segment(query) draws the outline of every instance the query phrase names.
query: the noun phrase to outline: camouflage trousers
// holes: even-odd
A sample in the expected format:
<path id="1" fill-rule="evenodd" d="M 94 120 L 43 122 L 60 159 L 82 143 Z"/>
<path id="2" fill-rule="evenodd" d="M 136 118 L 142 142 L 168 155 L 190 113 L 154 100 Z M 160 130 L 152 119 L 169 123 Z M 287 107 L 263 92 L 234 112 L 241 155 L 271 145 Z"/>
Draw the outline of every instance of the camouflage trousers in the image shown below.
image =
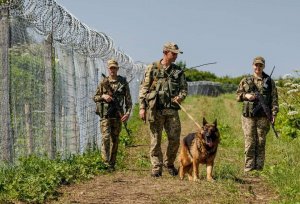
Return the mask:
<path id="1" fill-rule="evenodd" d="M 122 124 L 120 120 L 121 119 L 109 118 L 104 118 L 100 120 L 100 127 L 102 138 L 101 150 L 102 158 L 105 162 L 112 166 L 114 166 L 116 162 L 116 159 L 119 141 L 119 135 L 121 131 Z"/>
<path id="2" fill-rule="evenodd" d="M 150 133 L 151 139 L 150 156 L 152 167 L 152 172 L 156 173 L 158 172 L 162 172 L 162 165 L 169 166 L 174 165 L 174 161 L 175 161 L 180 142 L 181 125 L 179 116 L 177 110 L 171 109 L 163 109 L 165 110 L 155 112 L 155 119 L 153 122 L 149 122 Z M 167 148 L 165 154 L 165 158 L 163 162 L 163 155 L 161 147 L 162 133 L 163 129 L 165 129 L 167 135 L 168 143 Z"/>
<path id="3" fill-rule="evenodd" d="M 262 170 L 264 166 L 265 156 L 265 154 L 266 136 L 270 129 L 270 124 L 269 120 L 265 117 L 246 117 L 242 116 L 242 127 L 244 132 L 245 144 L 245 163 L 244 170 L 245 172 L 253 170 Z"/>

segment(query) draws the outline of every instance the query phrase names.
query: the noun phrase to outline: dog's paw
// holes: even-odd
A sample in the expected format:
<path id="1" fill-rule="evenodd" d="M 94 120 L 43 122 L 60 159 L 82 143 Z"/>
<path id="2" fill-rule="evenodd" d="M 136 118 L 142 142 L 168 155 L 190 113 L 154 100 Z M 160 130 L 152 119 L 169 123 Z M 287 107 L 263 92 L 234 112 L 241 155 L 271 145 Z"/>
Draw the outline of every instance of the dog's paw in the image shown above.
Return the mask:
<path id="1" fill-rule="evenodd" d="M 210 182 L 216 182 L 216 180 L 212 178 L 207 178 L 207 181 Z"/>
<path id="2" fill-rule="evenodd" d="M 200 182 L 200 179 L 198 178 L 194 178 L 193 181 L 196 182 Z"/>

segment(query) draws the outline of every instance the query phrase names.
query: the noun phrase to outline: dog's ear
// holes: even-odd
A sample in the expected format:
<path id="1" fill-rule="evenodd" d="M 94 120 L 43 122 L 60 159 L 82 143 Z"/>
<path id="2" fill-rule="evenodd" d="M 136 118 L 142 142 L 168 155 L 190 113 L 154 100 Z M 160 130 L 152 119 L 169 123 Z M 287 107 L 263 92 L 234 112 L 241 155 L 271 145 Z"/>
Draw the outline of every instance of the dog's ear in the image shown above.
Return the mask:
<path id="1" fill-rule="evenodd" d="M 203 118 L 203 126 L 204 126 L 208 123 L 205 118 L 204 116 Z"/>
<path id="2" fill-rule="evenodd" d="M 217 126 L 217 119 L 215 119 L 214 124 L 216 128 Z"/>

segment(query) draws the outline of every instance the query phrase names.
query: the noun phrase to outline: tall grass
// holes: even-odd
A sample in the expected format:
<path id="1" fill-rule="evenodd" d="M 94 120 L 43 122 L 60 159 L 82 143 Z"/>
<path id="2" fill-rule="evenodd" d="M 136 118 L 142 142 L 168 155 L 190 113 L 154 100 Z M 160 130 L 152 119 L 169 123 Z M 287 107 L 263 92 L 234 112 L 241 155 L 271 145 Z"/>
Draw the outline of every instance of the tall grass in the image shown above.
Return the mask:
<path id="1" fill-rule="evenodd" d="M 300 199 L 300 161 L 299 157 L 300 153 L 300 138 L 293 139 L 288 137 L 283 137 L 276 139 L 273 135 L 269 135 L 269 140 L 267 146 L 267 153 L 266 157 L 268 162 L 263 172 L 263 176 L 274 186 L 279 193 L 283 202 L 288 203 L 299 203 Z"/>
<path id="2" fill-rule="evenodd" d="M 105 169 L 99 151 L 94 151 L 81 155 L 73 156 L 68 159 L 62 160 L 58 159 L 54 160 L 32 156 L 21 160 L 18 166 L 0 168 L 0 202 L 13 202 L 19 200 L 27 202 L 43 202 L 48 198 L 57 196 L 57 188 L 61 185 L 75 182 L 90 178 L 100 173 Z M 241 104 L 235 102 L 235 94 L 228 94 L 217 97 L 189 96 L 182 105 L 200 124 L 204 116 L 210 123 L 217 119 L 218 127 L 221 133 L 221 141 L 217 155 L 214 171 L 214 175 L 218 183 L 208 186 L 212 195 L 217 195 L 221 188 L 222 195 L 219 196 L 219 202 L 228 203 L 235 202 L 241 198 L 241 191 L 239 182 L 243 176 L 244 153 L 244 142 L 243 133 L 241 127 Z M 300 199 L 300 162 L 299 158 L 300 152 L 300 141 L 299 137 L 294 138 L 282 136 L 278 139 L 275 138 L 274 134 L 270 132 L 267 137 L 266 158 L 265 167 L 263 171 L 258 174 L 268 183 L 270 187 L 276 190 L 280 196 L 278 202 L 283 203 L 297 203 Z M 141 171 L 150 170 L 149 147 L 149 140 L 148 127 L 138 118 L 138 107 L 135 106 L 133 114 L 127 126 L 132 130 L 131 136 L 127 134 L 123 128 L 121 135 L 120 146 L 117 159 L 117 169 L 135 168 Z M 196 127 L 183 111 L 180 111 L 180 115 L 182 124 L 182 130 L 183 134 L 196 130 Z M 205 173 L 203 167 L 201 171 L 203 177 Z M 182 195 L 183 200 L 187 198 Z M 131 148 L 134 146 L 139 148 Z"/>
<path id="3" fill-rule="evenodd" d="M 216 163 L 215 172 L 215 178 L 228 182 L 243 176 L 244 146 L 244 142 L 243 133 L 241 127 L 241 104 L 236 102 L 234 94 L 226 94 L 216 98 L 197 96 L 188 97 L 183 105 L 187 107 L 188 111 L 198 118 L 199 122 L 202 117 L 207 117 L 208 121 L 213 121 L 216 117 L 218 120 L 218 126 L 221 133 L 221 142 Z M 293 138 L 283 134 L 277 139 L 271 129 L 267 137 L 265 169 L 259 173 L 268 183 L 270 187 L 276 190 L 280 194 L 279 202 L 284 203 L 299 203 L 300 199 L 300 146 L 300 137 Z M 181 113 L 183 119 L 187 119 L 184 113 Z M 278 115 L 283 114 L 287 114 L 283 111 L 283 112 Z"/>
<path id="4" fill-rule="evenodd" d="M 277 121 L 277 127 L 279 128 L 279 132 L 283 134 L 283 136 L 287 136 L 290 137 L 295 138 L 300 136 L 300 79 L 291 78 L 286 80 L 277 81 L 280 103 L 280 113 L 278 114 Z"/>
<path id="5" fill-rule="evenodd" d="M 228 174 L 232 174 L 233 170 L 236 174 L 242 165 L 243 159 L 243 133 L 241 129 L 240 115 L 241 117 L 240 105 L 236 102 L 233 94 L 226 94 L 219 97 L 215 97 L 197 96 L 188 97 L 183 105 L 188 107 L 188 111 L 190 111 L 194 115 L 198 115 L 198 121 L 202 121 L 203 116 L 210 122 L 212 122 L 217 119 L 218 128 L 221 134 L 220 152 L 219 150 L 218 154 L 222 155 L 222 159 L 218 161 L 222 167 L 228 170 Z M 218 169 L 218 166 L 215 173 L 219 176 L 224 175 L 224 169 Z M 181 111 L 182 118 L 186 117 L 184 113 Z"/>
<path id="6" fill-rule="evenodd" d="M 278 88 L 280 111 L 277 117 L 276 123 L 276 127 L 280 134 L 280 138 L 277 140 L 271 132 L 267 147 L 267 159 L 271 162 L 265 167 L 264 175 L 272 185 L 276 187 L 277 191 L 279 192 L 284 203 L 300 203 L 300 160 L 299 158 L 300 152 L 300 84 L 299 71 L 296 71 L 297 77 L 292 76 L 281 79 L 276 82 Z"/>
<path id="7" fill-rule="evenodd" d="M 51 160 L 45 157 L 38 157 L 33 155 L 28 157 L 22 158 L 17 166 L 8 166 L 0 168 L 0 203 L 6 203 L 18 201 L 22 201 L 32 203 L 43 203 L 48 198 L 52 198 L 58 195 L 56 190 L 60 185 L 73 183 L 76 182 L 91 178 L 96 174 L 99 173 L 106 168 L 101 160 L 99 151 L 89 152 L 82 155 L 71 156 L 70 158 L 63 160 L 59 159 Z"/>

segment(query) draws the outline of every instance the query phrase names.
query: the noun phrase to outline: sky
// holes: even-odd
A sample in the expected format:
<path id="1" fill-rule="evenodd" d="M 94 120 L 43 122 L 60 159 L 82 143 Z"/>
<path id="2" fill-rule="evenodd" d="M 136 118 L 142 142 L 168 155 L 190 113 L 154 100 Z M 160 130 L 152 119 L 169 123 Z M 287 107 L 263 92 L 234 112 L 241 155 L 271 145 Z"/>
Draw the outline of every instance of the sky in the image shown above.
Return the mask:
<path id="1" fill-rule="evenodd" d="M 263 56 L 266 61 L 266 67 L 264 71 L 269 74 L 275 65 L 273 77 L 279 77 L 288 74 L 296 75 L 295 70 L 300 70 L 300 0 L 294 0 L 175 0 L 55 0 L 62 6 L 88 27 L 99 32 L 103 32 L 112 38 L 116 46 L 122 50 L 135 61 L 139 61 L 149 64 L 162 58 L 162 52 L 163 44 L 169 41 L 177 43 L 183 54 L 178 56 L 177 61 L 182 61 L 186 63 L 187 67 L 191 67 L 212 62 L 217 62 L 217 64 L 202 66 L 199 70 L 212 72 L 218 76 L 226 76 L 235 77 L 252 73 L 252 59 L 257 56 Z"/>

